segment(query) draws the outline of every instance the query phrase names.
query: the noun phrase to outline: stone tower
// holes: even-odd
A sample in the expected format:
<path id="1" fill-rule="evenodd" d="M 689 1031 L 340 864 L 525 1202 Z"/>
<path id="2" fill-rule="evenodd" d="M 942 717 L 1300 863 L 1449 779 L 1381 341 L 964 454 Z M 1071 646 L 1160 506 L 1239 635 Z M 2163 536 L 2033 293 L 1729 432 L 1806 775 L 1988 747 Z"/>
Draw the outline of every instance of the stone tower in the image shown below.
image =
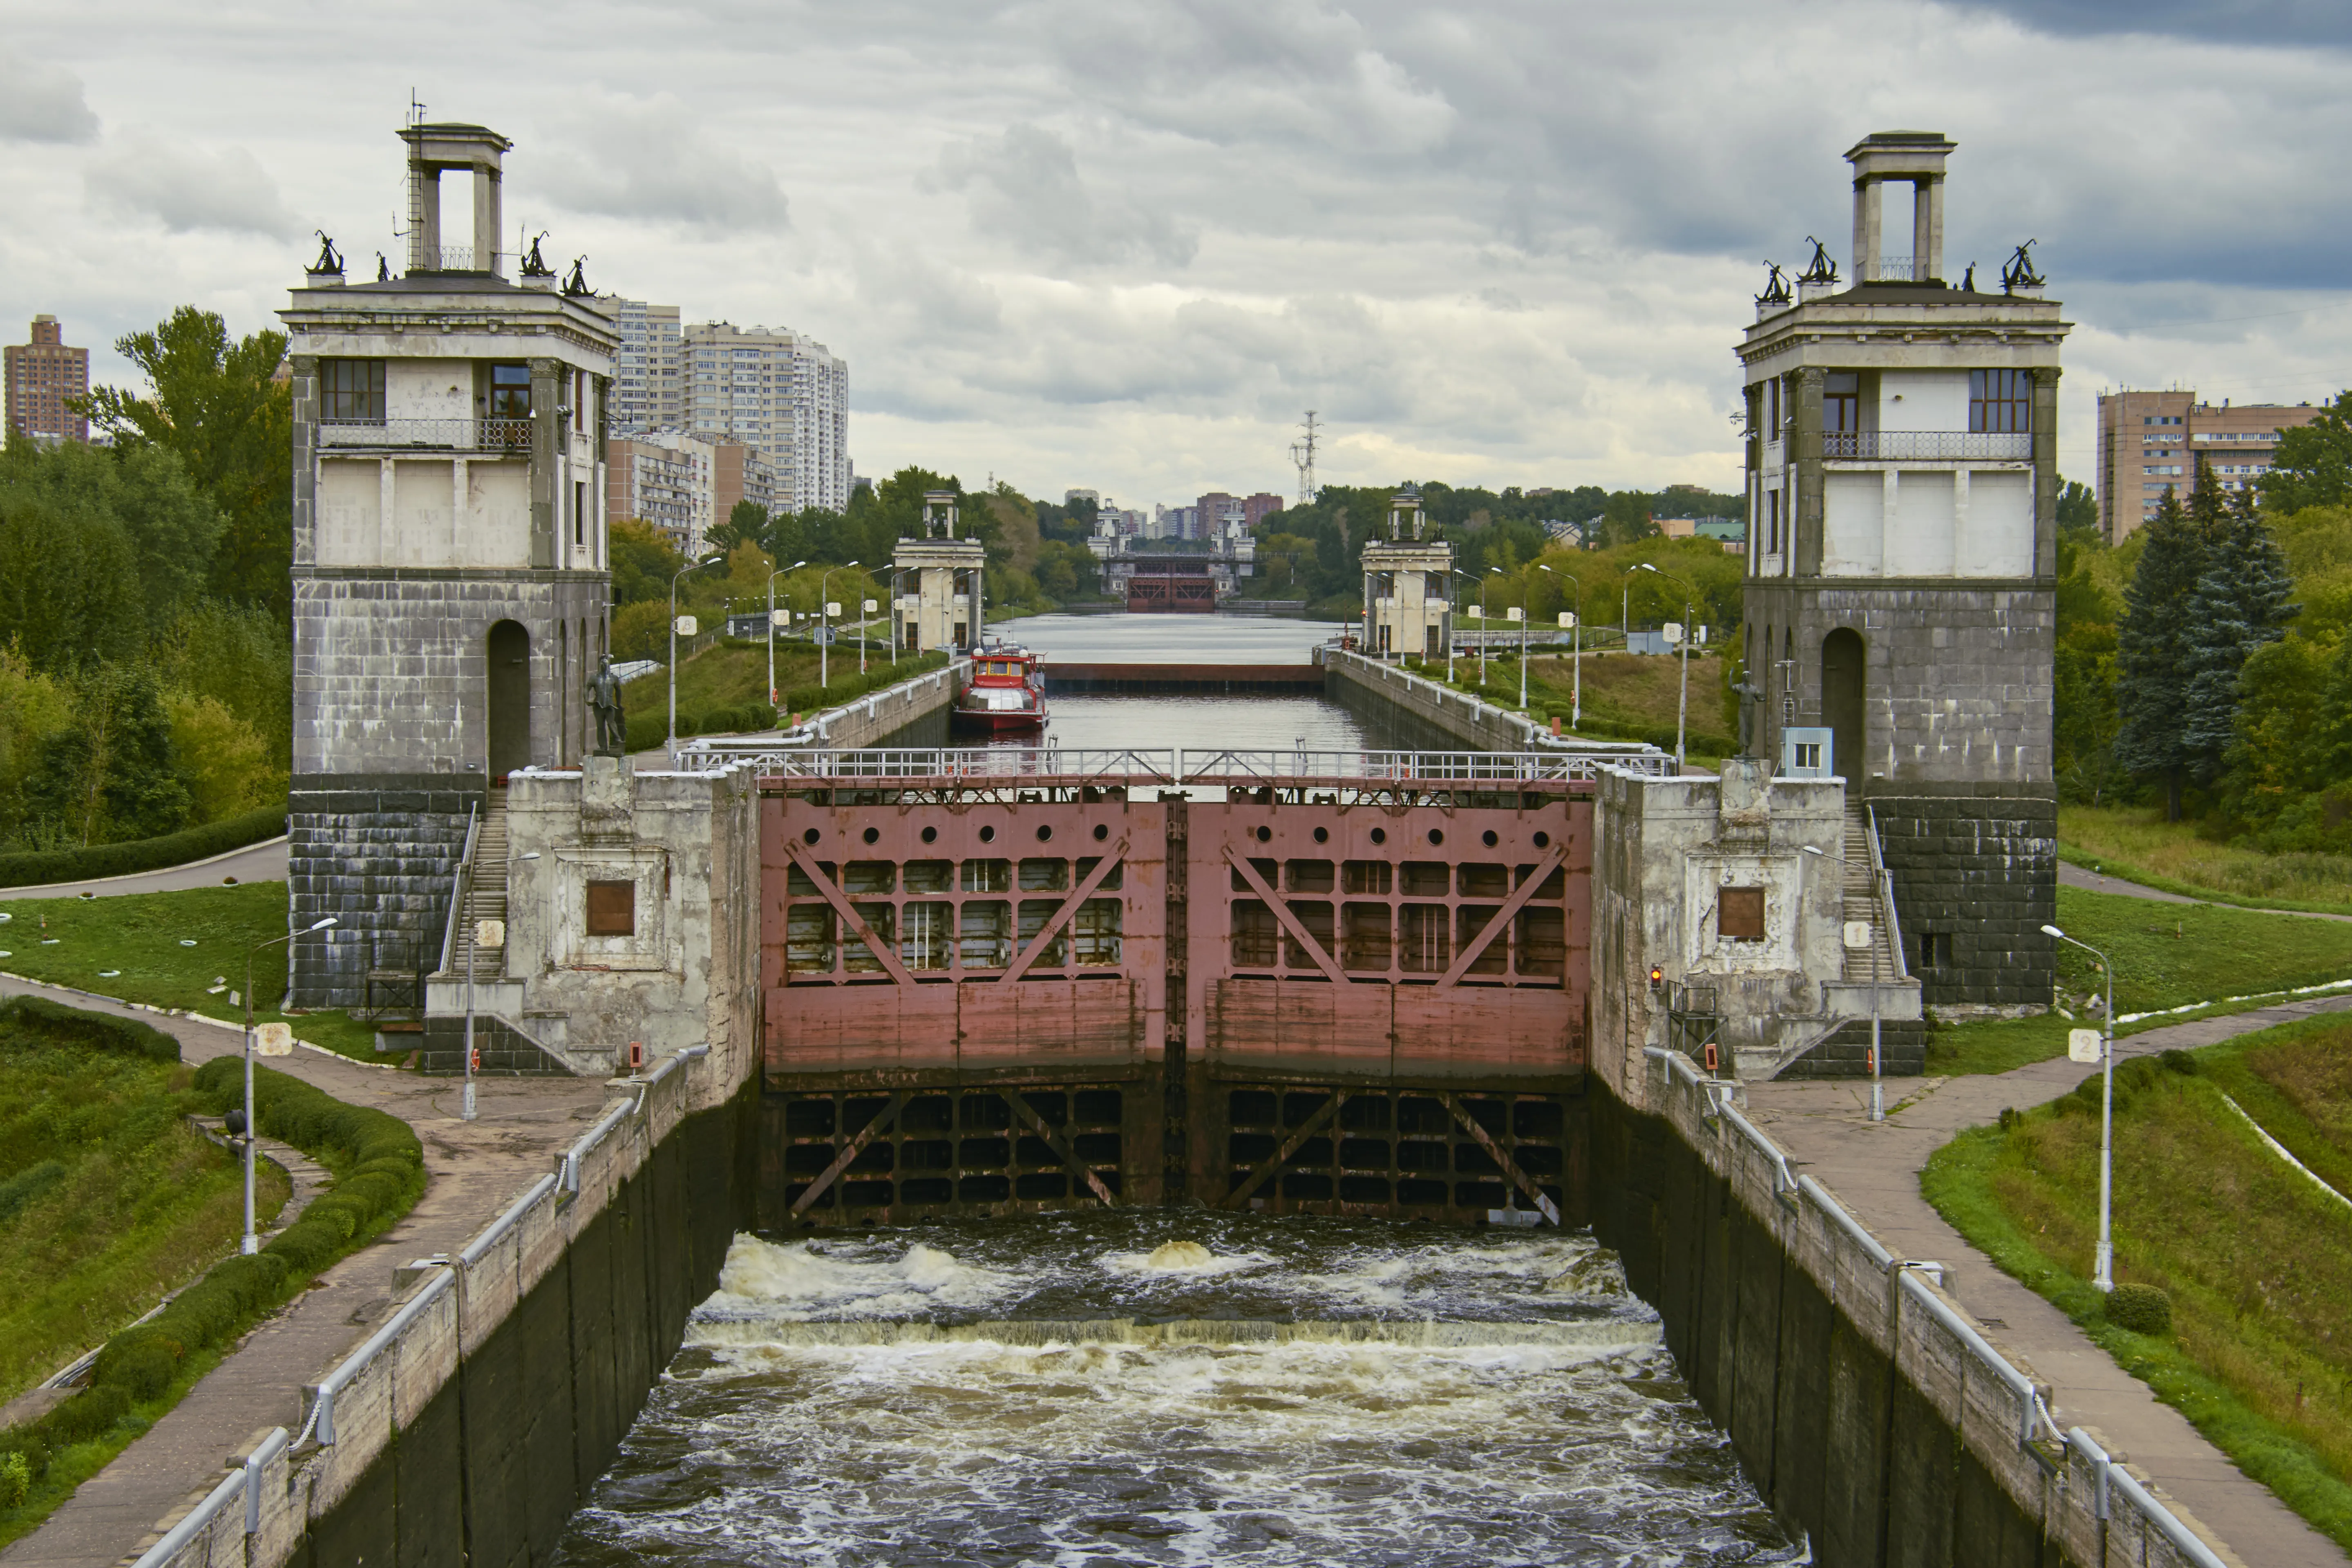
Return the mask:
<path id="1" fill-rule="evenodd" d="M 958 502 L 955 491 L 927 491 L 923 500 L 923 535 L 899 541 L 892 559 L 894 639 L 901 651 L 966 651 L 980 645 L 983 632 L 985 545 L 979 538 L 956 538 Z M 896 584 L 908 574 L 914 578 L 913 592 L 901 595 Z"/>
<path id="2" fill-rule="evenodd" d="M 564 289 L 531 249 L 520 281 L 509 281 L 499 245 L 502 136 L 477 125 L 418 124 L 405 128 L 410 208 L 405 273 L 348 283 L 331 247 L 285 309 L 293 382 L 293 764 L 289 896 L 295 925 L 335 914 L 331 942 L 297 944 L 296 1005 L 355 1005 L 369 969 L 438 968 L 443 930 L 470 810 L 495 806 L 513 769 L 575 764 L 588 746 L 583 692 L 606 647 L 610 595 L 604 510 L 605 402 L 618 337 L 577 274 Z M 471 175 L 470 244 L 443 239 L 441 175 Z"/>
<path id="3" fill-rule="evenodd" d="M 1449 542 L 1424 540 L 1421 496 L 1410 489 L 1393 496 L 1386 539 L 1368 540 L 1360 553 L 1364 582 L 1364 647 L 1377 658 L 1415 653 L 1426 658 L 1444 658 L 1452 629 L 1448 579 L 1453 570 L 1454 548 Z"/>
<path id="4" fill-rule="evenodd" d="M 1831 759 L 1857 816 L 1874 816 L 1894 879 L 1906 958 L 1929 1005 L 1951 1013 L 2048 1005 L 2054 956 L 2040 925 L 2055 918 L 2055 808 L 2053 759 L 2057 383 L 2065 323 L 2020 250 L 1998 290 L 1953 285 L 1943 256 L 1945 163 L 1956 145 L 1936 132 L 1875 132 L 1853 148 L 1853 279 L 1842 284 L 1823 254 L 1791 285 L 1773 276 L 1738 351 L 1746 374 L 1749 519 L 1744 633 L 1750 684 L 1762 689 L 1754 749 L 1780 760 L 1784 730 L 1830 731 Z M 1890 183 L 1912 186 L 1909 255 L 1886 253 L 1884 195 Z"/>

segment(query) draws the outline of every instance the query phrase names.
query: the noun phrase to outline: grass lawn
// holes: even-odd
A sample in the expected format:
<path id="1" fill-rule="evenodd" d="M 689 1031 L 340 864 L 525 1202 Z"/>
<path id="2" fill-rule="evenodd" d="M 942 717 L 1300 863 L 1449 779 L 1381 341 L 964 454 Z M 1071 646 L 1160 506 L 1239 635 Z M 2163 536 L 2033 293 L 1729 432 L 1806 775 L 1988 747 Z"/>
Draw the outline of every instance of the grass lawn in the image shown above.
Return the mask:
<path id="1" fill-rule="evenodd" d="M 108 997 L 242 1022 L 242 1006 L 229 1001 L 229 992 L 244 993 L 247 950 L 287 931 L 287 890 L 284 882 L 253 882 L 226 887 L 97 898 L 9 900 L 0 911 L 0 970 Z M 287 986 L 287 948 L 282 942 L 254 955 L 256 1020 L 292 1023 L 298 1037 L 362 1060 L 376 1060 L 373 1028 L 337 1011 L 287 1016 L 277 1010 Z"/>
<path id="2" fill-rule="evenodd" d="M 1570 730 L 1567 722 L 1573 707 L 1576 661 L 1565 655 L 1538 652 L 1528 659 L 1528 712 L 1539 721 L 1559 716 L 1565 733 L 1579 733 L 1592 739 L 1625 739 L 1619 731 L 1664 732 L 1669 745 L 1676 724 L 1683 666 L 1679 658 L 1611 653 L 1597 655 L 1588 649 L 1581 658 L 1583 730 Z M 1695 656 L 1690 659 L 1686 729 L 1691 753 L 1729 754 L 1737 746 L 1723 731 L 1719 662 L 1714 656 Z M 1478 684 L 1478 661 L 1475 654 L 1455 658 L 1454 686 L 1508 709 L 1518 707 L 1518 668 L 1516 658 L 1488 657 L 1486 685 Z M 1408 667 L 1441 684 L 1445 683 L 1445 661 L 1408 660 Z"/>
<path id="3" fill-rule="evenodd" d="M 2272 854 L 2203 838 L 2196 824 L 2163 822 L 2160 808 L 2061 806 L 2059 828 L 2061 856 L 2068 861 L 2161 889 L 2230 902 L 2352 913 L 2352 857 L 2314 853 Z"/>
<path id="4" fill-rule="evenodd" d="M 2009 1119 L 2011 1126 L 1970 1130 L 1936 1154 L 1921 1178 L 1928 1201 L 1998 1266 L 2059 1306 L 2126 1368 L 2185 1415 L 2244 1470 L 2341 1545 L 2352 1550 L 2352 1212 L 2282 1159 L 2223 1101 L 2225 1093 L 2337 1192 L 2352 1194 L 2352 1025 L 2322 1018 L 2261 1032 L 2176 1058 L 2135 1060 L 2117 1069 L 2114 1220 L 2117 1279 L 2159 1287 L 2172 1300 L 2173 1332 L 2149 1337 L 2107 1323 L 2102 1296 L 2089 1285 L 2096 1230 L 2099 1127 L 2096 1089 Z"/>
<path id="5" fill-rule="evenodd" d="M 233 1248 L 242 1227 L 242 1182 L 236 1160 L 181 1120 L 197 1103 L 188 1088 L 194 1068 L 85 1047 L 50 1046 L 0 1025 L 0 1401 L 12 1398 L 152 1308 L 163 1294 L 192 1279 Z M 284 1174 L 266 1163 L 258 1167 L 256 1210 L 266 1222 L 289 1194 Z"/>
<path id="6" fill-rule="evenodd" d="M 2165 904 L 2061 886 L 2058 890 L 2058 922 L 2069 934 L 2107 952 L 2115 962 L 2118 1017 L 2218 1002 L 2195 1013 L 2147 1018 L 2119 1026 L 2121 1035 L 2194 1016 L 2241 1011 L 2281 999 L 2275 995 L 2232 1003 L 2222 1000 L 2352 979 L 2352 925 L 2230 908 Z M 2067 1029 L 2096 1024 L 2085 1005 L 2101 987 L 2099 966 L 2081 950 L 2060 943 L 2058 966 L 2061 1000 L 2078 1016 L 2074 1021 L 2058 1016 L 1944 1026 L 1930 1034 L 1927 1070 L 1935 1074 L 2000 1072 L 2063 1053 Z"/>

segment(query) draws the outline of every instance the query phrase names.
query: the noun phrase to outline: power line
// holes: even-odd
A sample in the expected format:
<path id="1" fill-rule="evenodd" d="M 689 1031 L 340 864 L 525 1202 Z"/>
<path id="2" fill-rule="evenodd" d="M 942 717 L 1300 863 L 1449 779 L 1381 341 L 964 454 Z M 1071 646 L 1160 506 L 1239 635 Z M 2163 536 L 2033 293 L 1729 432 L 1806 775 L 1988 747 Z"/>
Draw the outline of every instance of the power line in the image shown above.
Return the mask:
<path id="1" fill-rule="evenodd" d="M 1318 439 L 1317 411 L 1309 409 L 1306 414 L 1303 439 L 1291 445 L 1290 456 L 1299 471 L 1298 505 L 1309 505 L 1315 501 L 1315 488 L 1314 464 Z"/>

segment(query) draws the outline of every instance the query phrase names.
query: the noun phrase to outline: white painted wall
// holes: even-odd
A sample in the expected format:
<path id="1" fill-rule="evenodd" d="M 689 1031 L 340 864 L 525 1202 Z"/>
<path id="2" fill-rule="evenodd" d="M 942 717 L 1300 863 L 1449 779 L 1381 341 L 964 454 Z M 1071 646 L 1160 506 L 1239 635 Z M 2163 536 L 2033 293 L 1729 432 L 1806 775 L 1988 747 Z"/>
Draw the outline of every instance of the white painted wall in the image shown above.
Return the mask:
<path id="1" fill-rule="evenodd" d="M 1958 531 L 1955 565 L 1959 575 L 2023 577 L 2032 575 L 2033 530 L 2032 474 L 2019 470 L 1983 470 L 1966 474 L 1966 502 Z"/>
<path id="2" fill-rule="evenodd" d="M 1901 470 L 1896 477 L 1896 498 L 1885 555 L 1888 576 L 1948 575 L 1952 572 L 1955 518 L 1955 474 L 1950 470 Z"/>
<path id="3" fill-rule="evenodd" d="M 471 386 L 473 371 L 469 362 L 451 360 L 393 359 L 386 362 L 386 415 L 389 419 L 452 419 L 470 417 L 473 414 Z"/>
<path id="4" fill-rule="evenodd" d="M 449 458 L 391 460 L 372 458 L 322 459 L 320 475 L 316 559 L 321 566 L 526 567 L 530 563 L 529 465 L 520 459 L 454 463 Z M 463 499 L 457 492 L 462 466 Z"/>
<path id="5" fill-rule="evenodd" d="M 1963 432 L 1968 428 L 1969 372 L 1888 370 L 1881 372 L 1878 429 L 1882 432 L 1912 431 Z"/>
<path id="6" fill-rule="evenodd" d="M 1878 470 L 1829 471 L 1824 483 L 1824 574 L 1877 576 L 1882 572 L 1885 474 Z"/>

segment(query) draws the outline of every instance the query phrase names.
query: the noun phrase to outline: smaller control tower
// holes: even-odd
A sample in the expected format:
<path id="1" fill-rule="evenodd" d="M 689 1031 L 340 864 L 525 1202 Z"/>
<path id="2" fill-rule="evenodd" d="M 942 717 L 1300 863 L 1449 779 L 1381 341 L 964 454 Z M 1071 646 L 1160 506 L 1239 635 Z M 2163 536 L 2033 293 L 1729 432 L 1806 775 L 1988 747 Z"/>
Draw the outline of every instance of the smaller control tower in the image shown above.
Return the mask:
<path id="1" fill-rule="evenodd" d="M 958 499 L 953 491 L 939 490 L 925 493 L 922 537 L 900 541 L 893 557 L 893 632 L 901 651 L 963 651 L 977 647 L 983 631 L 985 545 L 979 539 L 957 539 Z M 912 575 L 912 592 L 901 592 L 901 581 Z"/>
<path id="2" fill-rule="evenodd" d="M 1451 608 L 1447 582 L 1454 567 L 1454 547 L 1449 542 L 1424 541 L 1421 496 L 1409 487 L 1393 496 L 1386 539 L 1371 539 L 1363 547 L 1365 648 L 1374 655 L 1387 657 L 1416 652 L 1428 658 L 1444 658 L 1451 633 Z"/>

